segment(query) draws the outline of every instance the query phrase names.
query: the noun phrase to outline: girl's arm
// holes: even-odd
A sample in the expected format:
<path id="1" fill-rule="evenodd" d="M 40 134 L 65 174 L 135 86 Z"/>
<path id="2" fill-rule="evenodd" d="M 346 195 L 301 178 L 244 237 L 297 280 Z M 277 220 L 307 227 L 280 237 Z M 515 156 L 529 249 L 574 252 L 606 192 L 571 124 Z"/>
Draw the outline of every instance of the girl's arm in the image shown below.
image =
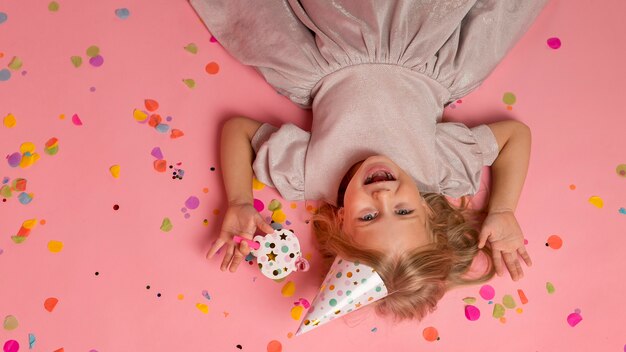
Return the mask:
<path id="1" fill-rule="evenodd" d="M 491 247 L 494 265 L 497 273 L 502 276 L 506 267 L 514 281 L 521 279 L 524 274 L 518 258 L 520 255 L 528 267 L 532 265 L 531 259 L 525 248 L 522 231 L 514 215 L 518 200 L 526 177 L 530 155 L 531 136 L 530 129 L 523 123 L 512 120 L 508 120 L 487 125 L 492 129 L 499 146 L 499 152 L 498 156 L 492 165 L 492 191 L 489 202 L 488 213 L 480 233 L 478 248 L 482 248 L 489 239 Z"/>
<path id="2" fill-rule="evenodd" d="M 263 124 L 255 120 L 244 117 L 235 117 L 226 121 L 222 129 L 220 147 L 220 160 L 223 178 L 229 206 L 237 204 L 253 204 L 252 185 L 253 174 L 252 165 L 254 155 L 254 151 L 251 145 L 251 141 L 258 128 Z"/>
<path id="3" fill-rule="evenodd" d="M 488 124 L 495 136 L 499 146 L 499 155 L 491 166 L 492 178 L 492 189 L 488 211 L 493 212 L 508 210 L 514 212 L 516 208 L 527 173 L 530 156 L 531 138 L 530 128 L 521 122 L 513 120 L 508 120 L 489 124 Z"/>

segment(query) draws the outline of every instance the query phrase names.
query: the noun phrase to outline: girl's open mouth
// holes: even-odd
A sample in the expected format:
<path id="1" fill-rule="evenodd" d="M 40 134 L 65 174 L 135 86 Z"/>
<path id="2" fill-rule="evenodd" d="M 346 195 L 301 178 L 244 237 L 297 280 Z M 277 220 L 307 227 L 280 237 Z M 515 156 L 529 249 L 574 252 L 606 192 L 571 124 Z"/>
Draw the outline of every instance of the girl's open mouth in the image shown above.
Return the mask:
<path id="1" fill-rule="evenodd" d="M 372 170 L 368 170 L 369 172 L 363 184 L 366 185 L 377 182 L 395 181 L 396 179 L 389 169 L 381 167 L 376 167 Z"/>

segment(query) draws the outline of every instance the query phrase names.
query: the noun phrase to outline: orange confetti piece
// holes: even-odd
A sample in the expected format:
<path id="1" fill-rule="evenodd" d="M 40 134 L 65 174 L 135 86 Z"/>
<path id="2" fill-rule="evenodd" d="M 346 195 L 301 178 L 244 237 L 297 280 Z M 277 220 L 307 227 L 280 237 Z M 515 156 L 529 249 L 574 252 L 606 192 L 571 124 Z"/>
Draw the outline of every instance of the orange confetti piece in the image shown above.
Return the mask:
<path id="1" fill-rule="evenodd" d="M 183 131 L 182 131 L 178 129 L 172 129 L 171 131 L 170 138 L 174 139 L 177 138 L 178 138 L 184 135 Z"/>
<path id="2" fill-rule="evenodd" d="M 64 352 L 64 348 L 61 348 L 54 351 L 55 352 Z"/>
<path id="3" fill-rule="evenodd" d="M 282 345 L 279 341 L 275 340 L 273 340 L 269 342 L 267 346 L 267 352 L 281 352 L 282 350 Z"/>
<path id="4" fill-rule="evenodd" d="M 157 110 L 159 106 L 158 102 L 152 99 L 145 99 L 144 104 L 145 102 L 145 106 L 148 111 L 152 112 Z"/>
<path id="5" fill-rule="evenodd" d="M 432 327 L 428 327 L 423 330 L 423 336 L 425 340 L 430 342 L 435 341 L 437 340 L 438 336 L 438 332 L 436 328 Z"/>
<path id="6" fill-rule="evenodd" d="M 151 127 L 155 127 L 162 122 L 162 119 L 160 115 L 158 114 L 152 114 L 151 116 L 150 114 L 150 119 L 148 123 Z"/>
<path id="7" fill-rule="evenodd" d="M 166 170 L 167 164 L 166 160 L 160 159 L 162 160 L 155 160 L 153 164 L 155 170 L 159 172 L 165 172 Z"/>
<path id="8" fill-rule="evenodd" d="M 528 301 L 527 297 L 526 297 L 524 292 L 520 289 L 517 290 L 517 291 L 520 298 L 522 304 L 524 304 L 528 303 Z"/>
<path id="9" fill-rule="evenodd" d="M 217 74 L 219 71 L 219 65 L 215 62 L 211 62 L 207 64 L 205 68 L 206 72 L 210 74 Z"/>
<path id="10" fill-rule="evenodd" d="M 52 312 L 57 304 L 58 303 L 58 299 L 54 297 L 49 297 L 51 298 L 47 298 L 44 303 L 44 307 L 48 312 Z"/>

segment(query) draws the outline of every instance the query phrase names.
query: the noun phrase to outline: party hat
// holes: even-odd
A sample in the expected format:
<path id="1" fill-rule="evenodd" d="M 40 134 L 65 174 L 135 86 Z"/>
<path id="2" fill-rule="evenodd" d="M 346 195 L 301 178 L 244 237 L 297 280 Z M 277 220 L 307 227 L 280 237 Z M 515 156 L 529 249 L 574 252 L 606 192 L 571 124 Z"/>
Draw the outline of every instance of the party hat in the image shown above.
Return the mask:
<path id="1" fill-rule="evenodd" d="M 388 295 L 387 289 L 379 274 L 372 268 L 357 261 L 352 262 L 337 256 L 334 261 L 321 287 L 295 335 L 300 335 L 328 322 L 368 305 Z"/>

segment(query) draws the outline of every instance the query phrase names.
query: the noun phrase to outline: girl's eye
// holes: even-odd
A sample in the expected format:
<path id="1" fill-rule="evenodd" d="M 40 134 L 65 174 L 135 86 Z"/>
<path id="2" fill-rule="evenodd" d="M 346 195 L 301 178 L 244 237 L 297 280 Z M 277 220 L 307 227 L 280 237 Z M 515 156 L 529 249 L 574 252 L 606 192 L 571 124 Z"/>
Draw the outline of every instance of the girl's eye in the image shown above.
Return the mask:
<path id="1" fill-rule="evenodd" d="M 370 213 L 358 219 L 361 221 L 370 221 L 374 219 L 376 217 L 373 214 Z"/>
<path id="2" fill-rule="evenodd" d="M 399 215 L 407 215 L 413 213 L 414 210 L 402 209 L 396 212 Z"/>

